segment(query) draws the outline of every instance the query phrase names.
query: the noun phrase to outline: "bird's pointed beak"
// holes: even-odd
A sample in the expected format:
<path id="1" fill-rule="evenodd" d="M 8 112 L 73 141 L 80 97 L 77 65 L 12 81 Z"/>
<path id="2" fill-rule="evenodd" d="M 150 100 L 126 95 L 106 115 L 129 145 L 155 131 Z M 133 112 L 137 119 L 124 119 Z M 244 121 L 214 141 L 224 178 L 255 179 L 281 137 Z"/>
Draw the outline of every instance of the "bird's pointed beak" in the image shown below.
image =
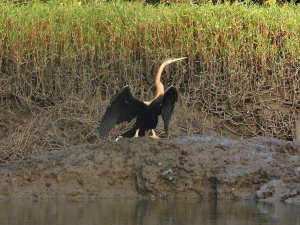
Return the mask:
<path id="1" fill-rule="evenodd" d="M 183 57 L 179 58 L 175 58 L 173 62 L 179 61 L 187 58 L 188 57 Z"/>

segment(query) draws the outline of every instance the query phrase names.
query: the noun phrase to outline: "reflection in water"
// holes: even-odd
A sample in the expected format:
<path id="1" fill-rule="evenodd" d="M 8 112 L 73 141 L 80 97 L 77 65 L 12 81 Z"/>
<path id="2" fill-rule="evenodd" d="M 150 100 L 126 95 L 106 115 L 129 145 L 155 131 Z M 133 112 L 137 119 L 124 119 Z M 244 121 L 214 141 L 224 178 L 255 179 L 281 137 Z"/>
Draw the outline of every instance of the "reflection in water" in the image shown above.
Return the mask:
<path id="1" fill-rule="evenodd" d="M 82 200 L 78 201 L 62 200 L 40 200 L 36 201 L 26 200 L 0 200 L 0 225 L 75 225 L 79 224 L 90 225 L 98 224 L 109 225 L 154 225 L 158 224 L 167 225 L 199 225 L 203 224 L 212 225 L 266 224 L 295 225 L 300 225 L 300 207 L 291 205 L 279 204 L 257 204 L 253 202 L 239 201 L 219 201 L 207 200 L 203 201 L 193 200 L 161 201 L 137 200 L 112 200 L 105 199 L 103 200 Z"/>

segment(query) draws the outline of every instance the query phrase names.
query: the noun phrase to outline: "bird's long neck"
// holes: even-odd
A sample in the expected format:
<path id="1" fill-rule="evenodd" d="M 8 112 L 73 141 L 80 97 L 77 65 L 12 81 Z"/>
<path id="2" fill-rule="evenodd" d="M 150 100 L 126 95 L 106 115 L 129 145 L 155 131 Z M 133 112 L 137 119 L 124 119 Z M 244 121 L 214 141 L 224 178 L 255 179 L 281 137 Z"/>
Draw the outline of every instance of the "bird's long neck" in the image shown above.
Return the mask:
<path id="1" fill-rule="evenodd" d="M 158 71 L 155 78 L 156 94 L 155 98 L 154 99 L 150 101 L 143 101 L 146 105 L 150 105 L 152 101 L 154 100 L 161 95 L 165 94 L 164 93 L 164 87 L 161 81 L 161 75 L 165 66 L 168 64 L 166 63 L 162 63 L 158 70 Z"/>
<path id="2" fill-rule="evenodd" d="M 156 98 L 161 95 L 164 94 L 164 87 L 161 81 L 161 75 L 163 71 L 164 67 L 168 64 L 163 63 L 159 68 L 158 72 L 157 72 L 155 80 L 156 90 L 156 95 L 155 99 Z"/>

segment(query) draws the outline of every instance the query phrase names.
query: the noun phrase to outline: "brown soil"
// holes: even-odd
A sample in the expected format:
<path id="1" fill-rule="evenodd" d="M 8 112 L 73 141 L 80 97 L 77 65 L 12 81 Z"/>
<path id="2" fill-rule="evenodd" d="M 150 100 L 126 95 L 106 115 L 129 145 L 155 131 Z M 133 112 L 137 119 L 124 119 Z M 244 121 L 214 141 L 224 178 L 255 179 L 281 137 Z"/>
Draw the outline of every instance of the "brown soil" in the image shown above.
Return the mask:
<path id="1" fill-rule="evenodd" d="M 106 141 L 99 144 L 79 145 L 67 149 L 48 152 L 41 155 L 11 162 L 0 165 L 0 198 L 92 198 L 125 197 L 176 198 L 194 198 L 209 197 L 239 199 L 252 199 L 271 202 L 282 200 L 281 201 L 300 204 L 300 146 L 288 141 L 283 141 L 272 138 L 259 137 L 243 140 L 235 140 L 221 137 L 207 136 L 187 136 L 166 140 L 153 140 L 149 137 L 129 139 L 122 139 L 118 141 Z"/>

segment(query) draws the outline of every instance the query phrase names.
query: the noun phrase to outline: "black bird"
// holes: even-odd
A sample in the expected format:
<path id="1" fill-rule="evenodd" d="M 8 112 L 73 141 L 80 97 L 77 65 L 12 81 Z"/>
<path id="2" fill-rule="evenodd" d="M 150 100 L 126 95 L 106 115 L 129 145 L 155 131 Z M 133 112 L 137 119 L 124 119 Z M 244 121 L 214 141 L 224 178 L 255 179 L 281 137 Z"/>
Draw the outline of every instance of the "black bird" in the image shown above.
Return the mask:
<path id="1" fill-rule="evenodd" d="M 134 137 L 145 136 L 145 131 L 152 130 L 152 138 L 158 138 L 154 130 L 158 123 L 158 116 L 161 114 L 164 122 L 164 130 L 168 135 L 169 124 L 178 95 L 176 88 L 174 86 L 170 86 L 165 92 L 164 87 L 161 81 L 161 75 L 165 66 L 174 62 L 185 59 L 186 57 L 181 58 L 171 58 L 163 61 L 158 71 L 155 79 L 156 91 L 156 97 L 151 101 L 141 101 L 133 97 L 128 86 L 123 87 L 111 100 L 102 119 L 98 132 L 100 136 L 106 136 L 112 128 L 114 126 L 123 122 L 131 122 L 136 116 L 136 121 L 132 128 L 120 136 L 118 137 Z"/>

